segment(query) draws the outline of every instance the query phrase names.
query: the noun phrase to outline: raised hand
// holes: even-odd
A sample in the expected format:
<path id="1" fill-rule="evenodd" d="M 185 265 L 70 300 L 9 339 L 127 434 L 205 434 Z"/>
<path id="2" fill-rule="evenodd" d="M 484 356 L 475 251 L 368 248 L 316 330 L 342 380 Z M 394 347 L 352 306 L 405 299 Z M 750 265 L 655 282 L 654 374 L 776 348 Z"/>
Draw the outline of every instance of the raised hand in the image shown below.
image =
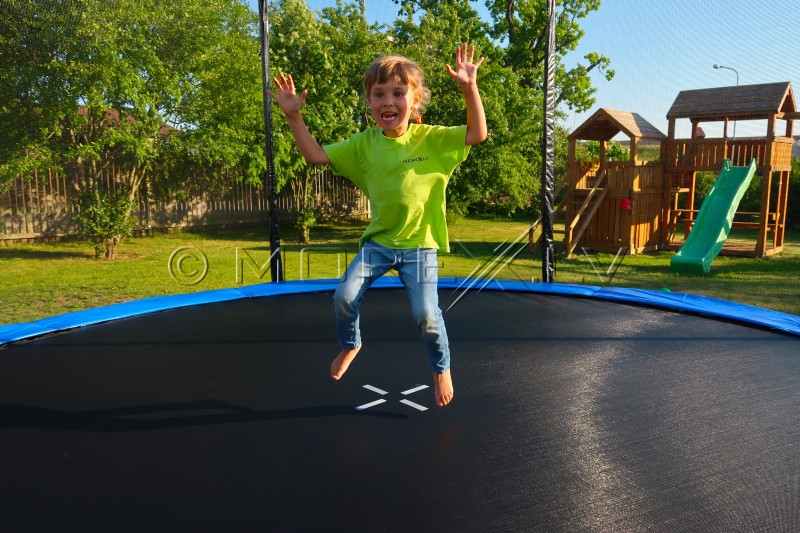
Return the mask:
<path id="1" fill-rule="evenodd" d="M 446 64 L 448 74 L 460 85 L 476 84 L 477 78 L 477 72 L 478 68 L 483 61 L 485 57 L 480 57 L 477 62 L 473 62 L 474 52 L 474 44 L 468 48 L 467 42 L 462 45 L 457 46 L 455 58 L 455 69 L 452 68 L 450 64 Z"/>
<path id="2" fill-rule="evenodd" d="M 280 79 L 272 78 L 278 90 L 277 94 L 272 92 L 267 89 L 266 91 L 278 104 L 281 109 L 287 116 L 291 114 L 299 112 L 305 100 L 307 93 L 306 89 L 298 96 L 296 92 L 294 83 L 291 75 L 286 76 L 281 72 Z"/>

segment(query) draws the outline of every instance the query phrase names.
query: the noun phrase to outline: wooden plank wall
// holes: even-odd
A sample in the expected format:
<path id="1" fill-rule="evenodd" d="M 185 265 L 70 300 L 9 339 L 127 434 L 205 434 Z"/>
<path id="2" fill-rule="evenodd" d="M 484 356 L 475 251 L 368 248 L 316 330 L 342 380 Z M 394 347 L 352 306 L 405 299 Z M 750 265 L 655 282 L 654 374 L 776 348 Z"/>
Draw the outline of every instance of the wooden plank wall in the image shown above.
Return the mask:
<path id="1" fill-rule="evenodd" d="M 576 188 L 592 188 L 599 172 L 600 167 L 599 163 L 591 162 L 580 162 L 579 165 L 575 166 L 575 172 L 568 174 L 569 184 L 570 186 L 575 185 Z"/>
<path id="2" fill-rule="evenodd" d="M 660 223 L 662 207 L 664 171 L 660 162 L 626 162 L 609 162 L 607 169 L 607 181 L 608 194 L 599 208 L 581 240 L 580 245 L 599 251 L 616 253 L 620 248 L 630 247 L 633 254 L 648 249 L 654 249 L 660 244 Z M 629 197 L 632 202 L 632 210 L 621 210 L 622 199 Z"/>
<path id="3" fill-rule="evenodd" d="M 781 137 L 775 139 L 773 145 L 771 166 L 772 165 L 774 171 L 787 171 L 791 172 L 791 167 L 792 151 L 794 143 L 794 139 L 790 137 Z"/>
<path id="4" fill-rule="evenodd" d="M 596 212 L 594 217 L 580 241 L 580 246 L 585 246 L 597 251 L 612 251 L 628 245 L 626 236 L 630 234 L 630 221 L 623 214 L 619 208 L 621 202 L 621 198 L 612 198 L 606 197 Z"/>
<path id="5" fill-rule="evenodd" d="M 639 252 L 649 249 L 654 249 L 660 245 L 660 239 L 662 200 L 663 197 L 661 191 L 655 193 L 651 192 L 647 193 L 642 193 L 635 195 L 634 205 L 631 212 L 633 226 L 632 247 L 634 252 Z"/>

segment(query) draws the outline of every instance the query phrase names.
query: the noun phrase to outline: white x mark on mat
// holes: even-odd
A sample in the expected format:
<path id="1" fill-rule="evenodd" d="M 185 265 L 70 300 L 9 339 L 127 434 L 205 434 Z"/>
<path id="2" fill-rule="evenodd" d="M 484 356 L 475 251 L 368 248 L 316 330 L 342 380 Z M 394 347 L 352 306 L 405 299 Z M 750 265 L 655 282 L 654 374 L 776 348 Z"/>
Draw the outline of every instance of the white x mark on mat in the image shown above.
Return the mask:
<path id="1" fill-rule="evenodd" d="M 372 402 L 356 407 L 357 410 L 364 410 L 377 405 L 387 402 L 387 399 L 379 399 Z M 428 408 L 418 404 L 407 399 L 403 399 L 399 402 L 404 404 L 420 411 L 424 411 Z M 401 392 L 401 394 L 405 396 L 421 390 L 427 389 L 428 385 L 420 385 L 411 389 Z M 367 389 L 383 396 L 384 395 L 388 394 L 388 392 L 368 384 L 363 386 L 363 388 Z"/>

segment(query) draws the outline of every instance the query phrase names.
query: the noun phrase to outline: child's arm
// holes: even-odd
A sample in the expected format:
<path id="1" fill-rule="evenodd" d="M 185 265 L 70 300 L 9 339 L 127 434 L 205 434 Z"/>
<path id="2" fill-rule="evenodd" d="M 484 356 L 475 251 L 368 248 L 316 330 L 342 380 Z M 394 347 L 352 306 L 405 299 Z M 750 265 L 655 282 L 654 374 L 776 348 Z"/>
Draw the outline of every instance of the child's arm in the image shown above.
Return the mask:
<path id="1" fill-rule="evenodd" d="M 281 72 L 280 79 L 272 78 L 278 89 L 278 94 L 265 90 L 269 95 L 274 98 L 287 118 L 292 134 L 301 153 L 309 164 L 327 164 L 331 162 L 326 153 L 309 131 L 302 117 L 300 110 L 306 98 L 307 90 L 304 90 L 299 97 L 296 92 L 291 74 L 287 77 Z"/>
<path id="2" fill-rule="evenodd" d="M 477 71 L 484 58 L 480 58 L 477 63 L 473 63 L 474 45 L 470 47 L 468 56 L 467 52 L 467 42 L 457 48 L 456 52 L 455 71 L 448 63 L 446 66 L 448 73 L 461 87 L 467 109 L 467 130 L 465 144 L 471 146 L 479 143 L 486 139 L 488 132 L 484 110 L 477 84 Z"/>

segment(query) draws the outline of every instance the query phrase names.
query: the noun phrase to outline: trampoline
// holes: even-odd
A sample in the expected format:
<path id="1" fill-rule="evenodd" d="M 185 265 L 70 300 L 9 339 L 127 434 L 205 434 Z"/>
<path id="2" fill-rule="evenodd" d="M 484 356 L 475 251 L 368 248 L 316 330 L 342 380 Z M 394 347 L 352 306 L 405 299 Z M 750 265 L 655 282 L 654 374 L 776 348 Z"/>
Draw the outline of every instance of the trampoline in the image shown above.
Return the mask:
<path id="1" fill-rule="evenodd" d="M 498 282 L 465 295 L 446 315 L 453 356 L 454 403 L 436 408 L 427 356 L 396 278 L 385 277 L 364 298 L 362 321 L 364 348 L 341 382 L 329 379 L 329 364 L 338 351 L 331 302 L 332 282 L 289 282 L 133 302 L 0 329 L 0 413 L 2 531 L 716 531 L 796 531 L 800 515 L 800 318 L 690 295 L 593 287 Z M 462 295 L 459 280 L 441 280 L 440 293 L 443 309 Z"/>

